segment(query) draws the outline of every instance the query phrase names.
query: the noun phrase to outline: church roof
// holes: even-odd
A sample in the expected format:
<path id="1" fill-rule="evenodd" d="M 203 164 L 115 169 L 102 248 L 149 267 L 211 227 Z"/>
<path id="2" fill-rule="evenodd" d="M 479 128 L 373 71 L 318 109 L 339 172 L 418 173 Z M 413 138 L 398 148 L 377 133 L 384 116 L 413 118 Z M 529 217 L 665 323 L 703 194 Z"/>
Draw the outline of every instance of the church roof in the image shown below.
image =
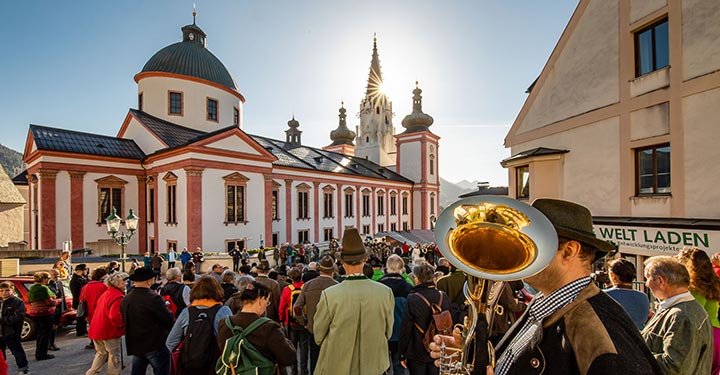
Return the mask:
<path id="1" fill-rule="evenodd" d="M 286 142 L 257 135 L 249 135 L 277 158 L 274 165 L 313 170 L 325 172 L 335 173 L 412 183 L 412 181 L 387 168 L 378 165 L 364 158 L 350 156 L 302 145 L 292 145 Z"/>
<path id="2" fill-rule="evenodd" d="M 413 182 L 389 169 L 363 158 L 350 156 L 298 144 L 293 144 L 283 141 L 257 135 L 247 134 L 254 140 L 278 159 L 272 163 L 278 166 L 306 169 L 325 172 L 336 173 L 405 182 Z M 143 112 L 131 109 L 132 114 L 164 142 L 168 145 L 168 148 L 157 151 L 157 155 L 171 148 L 175 148 L 190 144 L 223 132 L 237 126 L 230 126 L 208 133 L 184 127 L 155 117 Z"/>
<path id="3" fill-rule="evenodd" d="M 137 120 L 141 122 L 170 148 L 172 148 L 184 145 L 196 140 L 199 137 L 206 135 L 208 133 L 197 130 L 181 126 L 153 116 L 144 112 L 130 108 L 130 111 Z"/>
<path id="4" fill-rule="evenodd" d="M 91 155 L 115 157 L 140 160 L 144 158 L 144 154 L 137 144 L 132 140 L 114 137 L 37 125 L 30 125 L 30 129 L 36 148 L 40 150 L 66 152 Z"/>
<path id="5" fill-rule="evenodd" d="M 221 61 L 205 47 L 204 39 L 205 35 L 200 28 L 193 24 L 182 28 L 184 35 L 183 41 L 169 45 L 153 55 L 144 66 L 141 72 L 161 72 L 178 74 L 198 78 L 217 83 L 237 91 L 236 85 L 229 72 Z"/>

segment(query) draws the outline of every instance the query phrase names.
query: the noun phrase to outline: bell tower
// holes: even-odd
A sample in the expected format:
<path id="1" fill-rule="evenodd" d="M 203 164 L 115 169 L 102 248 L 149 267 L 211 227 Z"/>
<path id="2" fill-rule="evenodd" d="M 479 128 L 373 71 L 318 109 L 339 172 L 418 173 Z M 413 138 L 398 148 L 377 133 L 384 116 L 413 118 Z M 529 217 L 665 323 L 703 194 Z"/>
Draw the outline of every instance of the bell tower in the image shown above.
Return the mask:
<path id="1" fill-rule="evenodd" d="M 430 116 L 422 111 L 422 91 L 416 81 L 416 87 L 413 91 L 413 112 L 405 117 L 402 122 L 405 131 L 395 136 L 397 143 L 397 172 L 415 182 L 412 199 L 413 211 L 412 225 L 414 229 L 432 229 L 433 219 L 439 216 L 439 187 L 440 183 L 438 166 L 439 142 L 440 137 L 431 132 L 429 128 L 435 120 Z"/>
<path id="2" fill-rule="evenodd" d="M 396 162 L 396 150 L 394 134 L 392 103 L 383 90 L 383 82 L 376 37 L 374 37 L 372 58 L 366 90 L 366 96 L 361 102 L 359 115 L 360 119 L 360 124 L 357 128 L 355 155 L 359 157 L 364 157 L 382 166 L 393 166 Z"/>

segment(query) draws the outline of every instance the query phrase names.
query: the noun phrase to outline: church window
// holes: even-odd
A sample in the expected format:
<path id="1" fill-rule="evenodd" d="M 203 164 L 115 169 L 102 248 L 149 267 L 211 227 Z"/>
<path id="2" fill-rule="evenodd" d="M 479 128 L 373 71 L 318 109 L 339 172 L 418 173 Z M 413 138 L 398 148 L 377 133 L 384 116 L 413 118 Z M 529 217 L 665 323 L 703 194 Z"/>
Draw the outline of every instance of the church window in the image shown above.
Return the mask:
<path id="1" fill-rule="evenodd" d="M 233 108 L 233 125 L 239 125 L 239 109 L 237 108 Z"/>
<path id="2" fill-rule="evenodd" d="M 234 223 L 232 224 L 244 223 L 246 220 L 246 188 L 248 179 L 239 173 L 236 172 L 224 177 L 226 196 L 225 224 Z"/>
<path id="3" fill-rule="evenodd" d="M 369 136 L 366 136 L 366 138 L 365 142 L 368 143 L 369 143 Z"/>
<path id="4" fill-rule="evenodd" d="M 327 191 L 322 195 L 324 196 L 323 213 L 323 217 L 326 218 L 332 218 L 333 216 L 333 195 L 332 191 L 328 192 Z"/>
<path id="5" fill-rule="evenodd" d="M 363 197 L 362 198 L 362 216 L 365 217 L 370 216 L 370 197 L 369 193 L 364 193 Z"/>
<path id="6" fill-rule="evenodd" d="M 429 165 L 429 171 L 430 175 L 434 175 L 435 165 L 434 155 L 432 155 L 430 156 Z"/>
<path id="7" fill-rule="evenodd" d="M 298 232 L 298 243 L 301 244 L 307 242 L 309 242 L 309 230 L 301 230 L 299 231 Z"/>
<path id="8" fill-rule="evenodd" d="M 117 215 L 123 217 L 124 186 L 128 182 L 112 175 L 95 180 L 98 187 L 98 217 L 97 224 L 105 224 L 105 218 L 112 214 L 113 208 L 115 208 Z"/>
<path id="9" fill-rule="evenodd" d="M 272 220 L 277 220 L 279 219 L 278 210 L 278 201 L 279 191 L 276 189 L 271 192 L 272 198 L 272 205 L 271 209 L 272 213 Z"/>
<path id="10" fill-rule="evenodd" d="M 142 92 L 138 94 L 138 109 L 139 111 L 143 111 L 143 94 Z"/>
<path id="11" fill-rule="evenodd" d="M 435 197 L 434 193 L 431 193 L 430 198 L 430 214 L 433 215 L 435 214 Z"/>
<path id="12" fill-rule="evenodd" d="M 183 116 L 183 92 L 176 92 L 170 91 L 168 94 L 168 115 L 174 115 Z"/>
<path id="13" fill-rule="evenodd" d="M 346 189 L 345 192 L 345 213 L 344 217 L 348 218 L 349 217 L 354 217 L 353 205 L 353 201 L 354 191 L 350 189 Z"/>
<path id="14" fill-rule="evenodd" d="M 207 115 L 206 119 L 209 121 L 213 121 L 218 122 L 218 103 L 217 99 L 207 98 Z"/>
<path id="15" fill-rule="evenodd" d="M 153 177 L 149 177 L 147 181 L 148 190 L 147 195 L 148 206 L 147 221 L 152 224 L 155 220 L 155 186 Z"/>
<path id="16" fill-rule="evenodd" d="M 176 224 L 177 222 L 176 212 L 177 212 L 176 208 L 177 198 L 176 200 L 177 188 L 177 176 L 171 172 L 168 172 L 162 179 L 166 182 L 166 219 L 165 224 Z"/>
<path id="17" fill-rule="evenodd" d="M 308 209 L 309 211 L 308 204 L 308 192 L 306 191 L 302 191 L 298 192 L 298 219 L 307 219 L 309 218 Z"/>

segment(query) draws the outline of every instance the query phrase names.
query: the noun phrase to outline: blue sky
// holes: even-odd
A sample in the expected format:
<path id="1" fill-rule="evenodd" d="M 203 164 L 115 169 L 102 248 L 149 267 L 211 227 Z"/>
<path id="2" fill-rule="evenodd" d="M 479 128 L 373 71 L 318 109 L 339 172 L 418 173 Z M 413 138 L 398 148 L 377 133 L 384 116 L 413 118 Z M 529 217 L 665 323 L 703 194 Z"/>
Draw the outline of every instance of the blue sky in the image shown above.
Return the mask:
<path id="1" fill-rule="evenodd" d="M 353 127 L 360 122 L 355 116 L 363 95 L 371 58 L 373 33 L 377 33 L 379 54 L 388 95 L 393 102 L 396 131 L 402 131 L 401 119 L 412 111 L 411 94 L 416 78 L 423 90 L 423 109 L 436 120 L 430 130 L 442 137 L 439 151 L 440 175 L 450 181 L 471 180 L 489 181 L 493 185 L 507 185 L 507 174 L 498 162 L 510 155 L 502 141 L 526 98 L 525 90 L 539 74 L 576 6 L 578 0 L 446 1 L 428 0 L 300 1 L 197 1 L 197 24 L 208 34 L 207 47 L 225 64 L 245 98 L 243 131 L 281 139 L 293 114 L 300 121 L 304 144 L 320 147 L 330 144 L 329 132 L 337 127 L 338 108 L 343 100 L 348 111 L 348 126 Z M 3 21 L 0 26 L 3 43 L 0 74 L 0 143 L 22 152 L 30 123 L 115 136 L 129 108 L 136 108 L 137 87 L 133 77 L 156 51 L 181 39 L 180 27 L 192 22 L 193 0 L 117 1 L 49 1 L 11 1 L 2 5 Z"/>

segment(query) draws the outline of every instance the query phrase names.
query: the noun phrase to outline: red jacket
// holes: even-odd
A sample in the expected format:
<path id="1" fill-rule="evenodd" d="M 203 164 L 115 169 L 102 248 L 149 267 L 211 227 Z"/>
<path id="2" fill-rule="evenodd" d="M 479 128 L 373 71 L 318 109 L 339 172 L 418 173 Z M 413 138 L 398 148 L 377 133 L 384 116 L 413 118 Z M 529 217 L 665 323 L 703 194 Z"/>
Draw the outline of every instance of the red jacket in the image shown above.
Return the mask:
<path id="1" fill-rule="evenodd" d="M 288 324 L 289 316 L 289 309 L 293 307 L 292 305 L 291 297 L 292 289 L 287 285 L 283 290 L 281 294 L 279 305 L 279 318 L 282 323 Z M 296 289 L 301 289 L 304 283 L 301 281 L 293 282 L 292 286 Z M 297 323 L 289 323 L 294 325 Z"/>
<path id="2" fill-rule="evenodd" d="M 108 288 L 102 281 L 92 280 L 82 288 L 80 296 L 80 301 L 85 301 L 87 305 L 87 321 L 91 322 L 94 312 L 96 308 L 97 302 L 100 297 Z"/>
<path id="3" fill-rule="evenodd" d="M 97 301 L 97 304 L 93 321 L 88 331 L 88 337 L 93 340 L 105 340 L 118 338 L 124 335 L 124 324 L 120 309 L 121 301 L 124 296 L 123 292 L 114 287 L 110 287 L 103 293 Z"/>

